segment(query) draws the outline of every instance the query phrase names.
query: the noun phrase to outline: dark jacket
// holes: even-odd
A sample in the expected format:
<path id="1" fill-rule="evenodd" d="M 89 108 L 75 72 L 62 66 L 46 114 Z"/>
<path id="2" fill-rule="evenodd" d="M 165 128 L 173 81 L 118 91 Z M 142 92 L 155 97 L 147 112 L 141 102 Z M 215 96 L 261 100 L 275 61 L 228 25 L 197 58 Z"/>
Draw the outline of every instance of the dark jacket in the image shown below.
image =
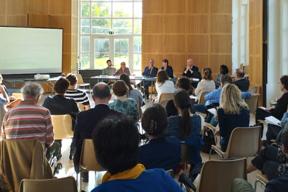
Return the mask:
<path id="1" fill-rule="evenodd" d="M 166 72 L 170 78 L 174 78 L 173 73 L 173 68 L 171 66 L 167 66 L 166 71 Z M 165 70 L 163 69 L 165 68 L 161 67 L 162 70 Z"/>
<path id="2" fill-rule="evenodd" d="M 288 100 L 288 93 L 284 93 L 281 98 L 277 101 L 277 105 L 276 105 L 275 109 L 272 109 L 268 112 L 272 113 L 270 114 L 279 120 L 281 120 L 284 114 L 287 110 Z"/>
<path id="3" fill-rule="evenodd" d="M 76 121 L 77 114 L 79 111 L 79 109 L 74 99 L 70 98 L 65 98 L 64 96 L 58 95 L 53 95 L 55 96 L 50 96 L 45 99 L 43 104 L 42 106 L 46 108 L 50 111 L 51 115 L 59 115 L 68 114 L 71 116 L 72 120 L 72 130 L 74 130 L 74 125 Z"/>
<path id="4" fill-rule="evenodd" d="M 150 74 L 148 69 L 150 68 L 149 67 L 145 67 L 144 71 L 143 71 L 142 75 L 146 77 L 156 77 L 157 76 L 158 68 L 154 67 L 153 66 L 152 71 Z"/>
<path id="5" fill-rule="evenodd" d="M 194 66 L 192 66 L 191 71 L 192 69 L 193 73 L 191 73 L 189 69 L 187 73 L 185 73 L 185 72 L 187 68 L 185 68 L 183 73 L 182 76 L 185 76 L 189 78 L 198 78 L 194 76 L 195 73 L 193 72 L 199 72 L 198 71 L 198 67 Z"/>
<path id="6" fill-rule="evenodd" d="M 79 164 L 82 146 L 84 139 L 92 139 L 92 134 L 94 129 L 98 122 L 99 122 L 104 119 L 108 116 L 117 116 L 124 115 L 124 114 L 111 109 L 110 109 L 108 105 L 104 104 L 98 104 L 94 108 L 88 109 L 90 110 L 80 112 L 77 117 L 77 123 L 75 124 L 74 133 L 74 141 L 76 148 L 76 152 L 74 156 L 74 164 L 76 172 L 80 171 L 79 170 Z"/>
<path id="7" fill-rule="evenodd" d="M 288 180 L 288 171 L 287 173 L 281 176 L 279 176 L 279 177 L 269 181 L 266 186 L 265 192 L 281 192 L 288 191 L 288 184 L 287 186 Z"/>
<path id="8" fill-rule="evenodd" d="M 242 92 L 247 92 L 249 90 L 250 82 L 248 79 L 242 79 L 238 80 L 235 80 L 237 81 L 233 82 L 241 91 Z"/>

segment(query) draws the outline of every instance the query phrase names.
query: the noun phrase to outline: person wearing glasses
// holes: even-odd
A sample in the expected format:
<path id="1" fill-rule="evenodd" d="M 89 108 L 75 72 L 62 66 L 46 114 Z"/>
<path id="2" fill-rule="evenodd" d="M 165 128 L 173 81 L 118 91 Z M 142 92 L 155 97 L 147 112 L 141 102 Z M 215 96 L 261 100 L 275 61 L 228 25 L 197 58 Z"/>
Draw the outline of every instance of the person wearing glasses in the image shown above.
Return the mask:
<path id="1" fill-rule="evenodd" d="M 129 76 L 131 75 L 130 72 L 129 68 L 127 66 L 126 68 L 126 63 L 125 62 L 121 62 L 121 68 L 114 73 L 114 76 L 119 76 L 123 74 L 125 74 Z"/>

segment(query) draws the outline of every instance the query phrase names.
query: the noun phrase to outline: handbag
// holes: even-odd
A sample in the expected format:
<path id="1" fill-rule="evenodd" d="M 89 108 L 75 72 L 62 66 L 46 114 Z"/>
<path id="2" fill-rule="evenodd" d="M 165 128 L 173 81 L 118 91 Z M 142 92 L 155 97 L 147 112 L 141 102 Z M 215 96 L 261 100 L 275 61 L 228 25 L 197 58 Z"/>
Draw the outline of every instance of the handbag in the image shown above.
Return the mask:
<path id="1" fill-rule="evenodd" d="M 207 128 L 206 128 L 202 136 L 204 142 L 204 146 L 203 146 L 201 151 L 208 154 L 210 153 L 210 150 L 212 145 L 216 145 L 214 134 L 214 133 L 211 129 Z M 215 154 L 215 153 L 213 150 L 211 154 Z"/>

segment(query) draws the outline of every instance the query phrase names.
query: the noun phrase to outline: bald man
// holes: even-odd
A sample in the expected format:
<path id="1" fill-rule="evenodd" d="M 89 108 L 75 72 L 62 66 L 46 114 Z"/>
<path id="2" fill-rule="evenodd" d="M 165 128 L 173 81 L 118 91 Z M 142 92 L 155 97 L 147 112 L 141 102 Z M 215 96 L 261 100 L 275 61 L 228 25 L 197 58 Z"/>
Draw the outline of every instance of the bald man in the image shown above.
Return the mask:
<path id="1" fill-rule="evenodd" d="M 244 78 L 245 74 L 245 72 L 241 69 L 236 69 L 235 79 L 233 83 L 242 91 L 240 92 L 247 92 L 249 90 L 250 82 L 249 80 Z"/>
<path id="2" fill-rule="evenodd" d="M 198 67 L 194 66 L 194 63 L 192 59 L 188 59 L 187 62 L 187 66 L 184 70 L 183 74 L 181 75 L 189 78 L 197 78 L 201 79 L 201 75 L 199 71 L 198 73 Z M 192 86 L 196 88 L 198 83 L 192 83 Z"/>

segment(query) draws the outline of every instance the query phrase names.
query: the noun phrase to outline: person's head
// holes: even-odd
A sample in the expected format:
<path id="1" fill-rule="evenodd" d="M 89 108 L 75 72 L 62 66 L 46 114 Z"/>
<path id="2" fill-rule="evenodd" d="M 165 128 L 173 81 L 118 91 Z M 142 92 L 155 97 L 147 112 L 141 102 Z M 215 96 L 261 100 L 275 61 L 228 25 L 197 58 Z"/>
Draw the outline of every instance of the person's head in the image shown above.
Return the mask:
<path id="1" fill-rule="evenodd" d="M 92 99 L 94 100 L 95 104 L 108 104 L 108 103 L 111 98 L 111 92 L 109 86 L 105 83 L 101 82 L 97 84 L 93 87 L 93 92 Z"/>
<path id="2" fill-rule="evenodd" d="M 169 78 L 165 70 L 159 70 L 157 74 L 157 78 L 156 82 L 161 83 L 161 85 L 167 80 L 169 80 Z"/>
<path id="3" fill-rule="evenodd" d="M 151 59 L 149 61 L 149 66 L 153 66 L 152 67 L 154 66 L 154 61 L 155 60 Z"/>
<path id="4" fill-rule="evenodd" d="M 131 118 L 123 114 L 122 116 L 118 117 L 107 117 L 97 124 L 93 132 L 92 137 L 94 145 L 95 152 L 98 163 L 112 175 L 131 169 L 136 166 L 138 162 L 139 150 L 139 132 L 134 120 Z"/>
<path id="5" fill-rule="evenodd" d="M 54 91 L 55 89 L 56 94 L 64 95 L 66 92 L 69 86 L 69 81 L 66 79 L 62 77 L 55 83 L 54 87 Z"/>
<path id="6" fill-rule="evenodd" d="M 162 67 L 164 67 L 164 68 L 168 66 L 169 65 L 169 61 L 167 59 L 163 59 L 162 62 Z"/>
<path id="7" fill-rule="evenodd" d="M 225 65 L 221 65 L 220 68 L 220 73 L 224 75 L 228 74 L 229 72 L 229 70 L 227 66 Z"/>
<path id="8" fill-rule="evenodd" d="M 245 74 L 246 73 L 242 70 L 244 69 L 236 69 L 236 78 L 238 79 L 240 79 L 244 78 Z"/>
<path id="9" fill-rule="evenodd" d="M 209 68 L 204 68 L 203 71 L 203 79 L 208 80 L 212 80 L 212 75 L 211 77 L 212 73 L 212 70 Z"/>
<path id="10" fill-rule="evenodd" d="M 176 84 L 176 88 L 179 89 L 181 88 L 182 89 L 186 90 L 187 92 L 190 91 L 191 87 L 191 80 L 186 77 L 181 77 L 177 80 Z"/>
<path id="11" fill-rule="evenodd" d="M 283 150 L 284 153 L 288 155 L 288 123 L 286 123 L 286 124 L 281 135 L 281 139 Z"/>
<path id="12" fill-rule="evenodd" d="M 148 135 L 155 136 L 155 137 L 159 136 L 159 137 L 164 135 L 164 131 L 166 128 L 168 124 L 168 121 L 166 111 L 164 107 L 162 105 L 158 104 L 152 104 L 146 109 L 142 116 L 142 122 L 141 120 L 142 126 L 142 127 Z"/>
<path id="13" fill-rule="evenodd" d="M 110 67 L 112 66 L 112 61 L 111 60 L 107 60 L 106 62 L 109 68 Z"/>
<path id="14" fill-rule="evenodd" d="M 187 62 L 187 64 L 190 68 L 193 67 L 193 60 L 192 59 L 188 59 Z"/>
<path id="15" fill-rule="evenodd" d="M 221 78 L 221 86 L 223 87 L 228 83 L 232 83 L 232 78 L 228 75 L 223 75 Z"/>
<path id="16" fill-rule="evenodd" d="M 41 85 L 37 83 L 28 82 L 21 88 L 21 92 L 23 96 L 24 100 L 31 100 L 35 102 L 36 103 L 37 103 L 39 99 L 43 92 L 43 89 Z"/>
<path id="17" fill-rule="evenodd" d="M 125 74 L 123 74 L 120 76 L 120 80 L 124 81 L 125 83 L 129 89 L 129 90 L 133 90 L 132 86 L 131 85 L 129 76 Z"/>
<path id="18" fill-rule="evenodd" d="M 247 110 L 249 109 L 247 104 L 243 101 L 242 100 L 242 96 L 241 92 L 237 86 L 233 84 L 229 84 L 229 83 L 223 87 L 220 98 L 220 108 L 222 108 L 223 109 L 225 114 L 240 114 L 241 109 L 245 109 Z"/>
<path id="19" fill-rule="evenodd" d="M 180 112 L 181 116 L 181 125 L 180 123 L 181 131 L 181 137 L 185 137 L 184 138 L 189 136 L 191 132 L 191 123 L 190 110 L 193 109 L 193 105 L 191 105 L 191 101 L 189 96 L 186 90 L 182 89 L 178 89 L 174 94 L 174 103 L 176 107 Z"/>
<path id="20" fill-rule="evenodd" d="M 286 75 L 285 75 L 281 77 L 280 80 L 280 88 L 282 92 L 287 92 L 288 90 L 288 76 Z"/>
<path id="21" fill-rule="evenodd" d="M 66 77 L 66 78 L 69 82 L 71 87 L 72 86 L 76 86 L 77 84 L 77 80 L 78 82 L 77 76 L 75 74 L 69 73 Z"/>
<path id="22" fill-rule="evenodd" d="M 13 191 L 6 177 L 2 174 L 0 174 L 0 192 L 11 192 Z"/>
<path id="23" fill-rule="evenodd" d="M 125 62 L 121 62 L 121 68 L 123 71 L 126 67 L 126 63 Z"/>
<path id="24" fill-rule="evenodd" d="M 123 80 L 119 80 L 115 83 L 114 84 L 112 88 L 114 95 L 117 97 L 125 96 L 129 90 L 129 89 Z"/>

